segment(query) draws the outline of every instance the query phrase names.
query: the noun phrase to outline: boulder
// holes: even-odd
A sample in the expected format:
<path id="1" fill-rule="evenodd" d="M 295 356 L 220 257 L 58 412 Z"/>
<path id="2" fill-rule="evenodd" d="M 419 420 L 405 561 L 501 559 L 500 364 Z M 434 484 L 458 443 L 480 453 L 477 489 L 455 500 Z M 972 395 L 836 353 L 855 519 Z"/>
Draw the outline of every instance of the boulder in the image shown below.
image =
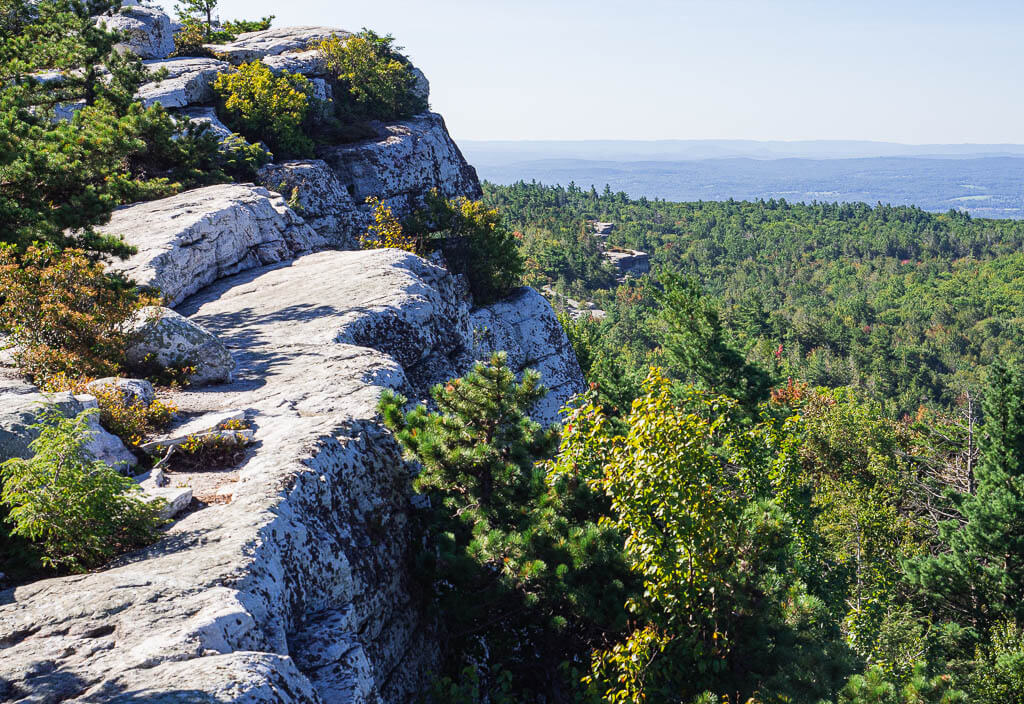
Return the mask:
<path id="1" fill-rule="evenodd" d="M 638 277 L 650 273 L 650 261 L 649 254 L 641 251 L 633 250 L 627 250 L 611 249 L 604 252 L 604 257 L 614 265 L 622 274 L 621 278 L 632 277 Z"/>
<path id="2" fill-rule="evenodd" d="M 244 270 L 289 259 L 324 245 L 325 241 L 286 205 L 282 197 L 250 184 L 225 184 L 192 190 L 164 199 L 129 206 L 116 210 L 107 224 L 98 229 L 104 233 L 122 237 L 129 244 L 137 248 L 137 253 L 124 260 L 110 261 L 109 269 L 124 275 L 145 287 L 158 290 L 171 307 L 210 282 Z"/>
<path id="3" fill-rule="evenodd" d="M 435 188 L 449 198 L 459 196 L 478 198 L 482 194 L 475 169 L 467 163 L 460 150 L 452 140 L 440 115 L 428 113 L 403 121 L 390 124 L 377 123 L 378 137 L 356 143 L 322 148 L 318 154 L 332 169 L 357 204 L 364 204 L 367 197 L 376 196 L 392 208 L 397 216 L 404 217 L 423 204 L 423 195 Z"/>
<path id="4" fill-rule="evenodd" d="M 343 38 L 351 35 L 347 31 L 335 28 L 316 26 L 296 26 L 276 28 L 241 34 L 232 42 L 224 44 L 209 44 L 204 46 L 215 55 L 237 66 L 269 56 L 301 51 L 305 52 L 316 42 L 326 39 L 333 35 Z"/>
<path id="5" fill-rule="evenodd" d="M 415 79 L 412 91 L 414 95 L 429 103 L 430 88 L 428 80 L 423 72 L 419 69 L 414 67 L 413 72 Z"/>
<path id="6" fill-rule="evenodd" d="M 54 405 L 65 417 L 73 417 L 86 410 L 97 408 L 96 398 L 88 395 L 73 395 L 67 392 L 53 394 L 33 393 L 0 393 L 0 463 L 14 457 L 29 458 L 33 455 L 28 445 L 39 435 L 30 426 L 38 422 L 39 412 L 47 405 Z M 122 471 L 129 469 L 137 464 L 137 460 L 118 437 L 106 431 L 99 424 L 97 412 L 89 416 L 90 436 L 85 449 L 93 456 Z"/>
<path id="7" fill-rule="evenodd" d="M 108 389 L 115 389 L 119 394 L 122 402 L 126 405 L 135 405 L 150 406 L 155 399 L 155 392 L 151 383 L 147 380 L 119 377 L 106 377 L 92 381 L 86 385 L 86 389 L 94 395 L 98 392 Z"/>
<path id="8" fill-rule="evenodd" d="M 146 371 L 153 368 L 195 367 L 195 372 L 188 377 L 191 383 L 198 386 L 220 382 L 230 382 L 236 364 L 227 348 L 217 337 L 201 326 L 167 308 L 148 306 L 139 310 L 127 324 L 130 341 L 127 351 L 127 360 L 130 366 L 141 371 Z"/>
<path id="9" fill-rule="evenodd" d="M 542 374 L 542 381 L 549 389 L 548 395 L 531 410 L 531 416 L 539 422 L 550 424 L 559 420 L 559 411 L 572 396 L 583 391 L 585 384 L 577 358 L 567 336 L 550 304 L 539 292 L 524 286 L 502 301 L 472 311 L 471 318 L 476 358 L 485 360 L 495 351 L 507 351 L 509 367 L 520 373 L 527 368 L 533 368 Z"/>
<path id="10" fill-rule="evenodd" d="M 207 131 L 216 136 L 219 142 L 223 144 L 227 140 L 231 138 L 235 134 L 225 125 L 221 121 L 217 115 L 215 109 L 211 107 L 192 107 L 181 110 L 176 114 L 187 119 L 192 123 L 196 125 L 207 125 Z"/>
<path id="11" fill-rule="evenodd" d="M 309 77 L 322 77 L 327 75 L 327 67 L 321 56 L 319 51 L 315 50 L 296 51 L 275 55 L 269 55 L 262 58 L 262 62 L 275 74 L 283 72 L 296 73 Z"/>
<path id="12" fill-rule="evenodd" d="M 359 208 L 333 171 L 321 160 L 301 160 L 266 165 L 258 173 L 257 180 L 269 190 L 279 193 L 289 201 L 310 227 L 332 247 L 343 249 L 358 249 L 358 236 L 364 232 L 372 220 L 372 215 L 367 209 Z M 296 201 L 291 201 L 294 193 Z"/>
<path id="13" fill-rule="evenodd" d="M 174 52 L 174 41 L 170 18 L 158 8 L 140 5 L 123 6 L 116 13 L 97 17 L 97 24 L 105 24 L 108 30 L 121 32 L 127 41 L 117 46 L 121 49 L 131 51 L 144 59 L 164 59 Z"/>
<path id="14" fill-rule="evenodd" d="M 233 70 L 229 63 L 208 58 L 176 58 L 144 62 L 148 71 L 152 74 L 164 69 L 168 73 L 163 79 L 143 84 L 135 95 L 147 107 L 159 103 L 166 108 L 176 108 L 213 101 L 215 95 L 212 85 L 219 74 Z"/>
<path id="15" fill-rule="evenodd" d="M 615 223 L 609 222 L 594 222 L 593 224 L 594 234 L 598 236 L 603 236 L 605 237 L 611 234 L 615 228 Z"/>
<path id="16" fill-rule="evenodd" d="M 167 502 L 160 514 L 164 518 L 172 518 L 189 507 L 194 491 L 188 486 L 173 486 L 160 469 L 139 476 L 134 479 L 149 499 L 162 499 Z"/>

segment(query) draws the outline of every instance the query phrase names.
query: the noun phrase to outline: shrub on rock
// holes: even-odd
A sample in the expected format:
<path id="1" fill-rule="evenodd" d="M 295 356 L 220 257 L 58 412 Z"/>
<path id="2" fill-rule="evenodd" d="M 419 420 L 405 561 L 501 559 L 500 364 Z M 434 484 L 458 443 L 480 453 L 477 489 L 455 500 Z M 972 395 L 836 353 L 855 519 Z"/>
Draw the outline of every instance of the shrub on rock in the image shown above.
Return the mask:
<path id="1" fill-rule="evenodd" d="M 6 330 L 14 346 L 14 359 L 23 372 L 41 385 L 58 374 L 73 378 L 85 376 L 109 376 L 120 372 L 125 358 L 126 337 L 121 326 L 141 304 L 135 294 L 106 275 L 102 265 L 91 260 L 80 250 L 59 251 L 55 248 L 32 246 L 19 258 L 12 247 L 0 249 L 0 327 Z"/>
<path id="2" fill-rule="evenodd" d="M 310 156 L 314 143 L 304 132 L 304 125 L 309 111 L 313 86 L 303 75 L 286 72 L 274 75 L 266 65 L 257 61 L 240 66 L 237 72 L 219 75 L 213 86 L 221 102 L 220 114 L 230 128 L 253 140 L 264 141 L 278 157 Z"/>
<path id="3" fill-rule="evenodd" d="M 109 378 L 93 381 L 86 385 L 87 391 L 96 398 L 100 412 L 100 422 L 102 426 L 122 439 L 127 445 L 138 446 L 147 436 L 164 429 L 170 422 L 177 409 L 174 405 L 166 403 L 155 398 L 152 386 L 148 381 L 138 379 Z"/>
<path id="4" fill-rule="evenodd" d="M 175 373 L 184 369 L 188 382 L 198 385 L 230 381 L 236 364 L 229 351 L 219 339 L 204 328 L 168 308 L 149 306 L 139 310 L 128 324 L 129 343 L 126 353 L 128 365 L 144 374 L 156 374 Z"/>
<path id="5" fill-rule="evenodd" d="M 405 232 L 400 222 L 394 215 L 390 207 L 373 195 L 365 201 L 374 209 L 374 221 L 360 239 L 360 244 L 363 249 L 394 248 L 423 255 L 423 244 L 422 239 Z"/>
<path id="6" fill-rule="evenodd" d="M 489 303 L 507 295 L 520 283 L 523 273 L 523 260 L 514 233 L 505 226 L 498 210 L 487 207 L 482 201 L 475 201 L 462 197 L 449 200 L 435 190 L 426 195 L 427 209 L 412 219 L 411 228 L 418 231 L 429 230 L 435 233 L 431 237 L 436 247 L 442 251 L 451 271 L 465 276 L 477 305 Z"/>
<path id="7" fill-rule="evenodd" d="M 344 38 L 333 36 L 321 42 L 317 46 L 330 75 L 336 79 L 335 106 L 338 117 L 344 120 L 392 120 L 406 118 L 429 109 L 420 85 L 421 77 L 394 44 L 394 39 L 391 35 L 381 36 L 370 30 L 365 29 L 357 34 Z"/>
<path id="8" fill-rule="evenodd" d="M 11 534 L 23 537 L 39 544 L 44 552 L 43 562 L 49 566 L 79 571 L 102 564 L 117 554 L 153 542 L 161 523 L 159 502 L 148 503 L 139 498 L 140 491 L 132 480 L 119 474 L 107 464 L 90 456 L 85 447 L 90 434 L 87 410 L 73 418 L 66 418 L 58 410 L 45 411 L 38 426 L 39 436 L 31 443 L 32 459 L 12 459 L 0 466 L 3 485 L 0 500 L 10 510 L 6 521 L 14 525 Z"/>
<path id="9" fill-rule="evenodd" d="M 106 0 L 84 3 L 67 0 L 40 2 L 13 0 L 0 5 L 0 54 L 0 221 L 0 242 L 15 244 L 21 251 L 38 241 L 95 252 L 130 254 L 130 249 L 119 237 L 98 235 L 92 228 L 107 221 L 117 205 L 167 196 L 190 184 L 175 182 L 179 174 L 199 176 L 222 169 L 216 147 L 182 138 L 186 123 L 175 126 L 161 106 L 144 107 L 135 95 L 143 83 L 153 77 L 136 54 L 118 51 L 123 37 L 97 26 L 94 14 L 111 8 L 115 3 Z M 105 20 L 113 23 L 159 12 L 137 7 Z"/>

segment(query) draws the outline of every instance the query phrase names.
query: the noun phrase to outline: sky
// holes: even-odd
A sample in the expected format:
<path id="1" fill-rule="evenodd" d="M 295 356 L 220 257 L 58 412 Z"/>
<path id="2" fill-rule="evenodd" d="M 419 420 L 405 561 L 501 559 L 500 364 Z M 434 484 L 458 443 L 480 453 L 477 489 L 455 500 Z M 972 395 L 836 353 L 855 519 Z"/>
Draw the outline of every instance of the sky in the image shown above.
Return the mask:
<path id="1" fill-rule="evenodd" d="M 1024 143 L 1024 41 L 1024 1 L 1012 0 L 438 0 L 220 0 L 219 15 L 223 19 L 276 15 L 274 26 L 305 24 L 335 26 L 353 31 L 364 27 L 391 34 L 431 81 L 431 108 L 443 115 L 456 140 L 631 139 L 747 139 L 770 140 L 858 139 L 909 143 Z"/>

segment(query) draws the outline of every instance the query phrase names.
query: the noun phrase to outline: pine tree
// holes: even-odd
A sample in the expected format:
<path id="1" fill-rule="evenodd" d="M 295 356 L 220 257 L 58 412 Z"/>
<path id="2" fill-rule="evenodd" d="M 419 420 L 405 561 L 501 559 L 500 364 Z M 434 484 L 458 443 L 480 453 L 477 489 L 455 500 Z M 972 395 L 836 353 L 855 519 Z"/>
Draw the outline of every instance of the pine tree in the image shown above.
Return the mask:
<path id="1" fill-rule="evenodd" d="M 183 5 L 175 7 L 179 20 L 186 24 L 191 23 L 201 23 L 205 25 L 203 29 L 207 39 L 212 31 L 213 23 L 213 12 L 216 8 L 218 4 L 218 0 L 185 0 Z"/>
<path id="2" fill-rule="evenodd" d="M 520 383 L 508 367 L 504 353 L 495 353 L 487 363 L 479 363 L 464 377 L 433 388 L 431 395 L 439 410 L 435 414 L 420 406 L 406 414 L 400 411 L 406 400 L 386 393 L 381 402 L 382 415 L 403 446 L 422 463 L 424 468 L 417 481 L 418 490 L 443 496 L 444 504 L 460 503 L 469 495 L 484 514 L 497 516 L 522 500 L 529 489 L 535 462 L 553 449 L 556 436 L 553 430 L 546 430 L 527 416 L 526 411 L 547 393 L 537 372 L 528 369 Z"/>
<path id="3" fill-rule="evenodd" d="M 30 4 L 28 0 L 2 0 L 0 23 L 13 32 L 0 32 L 0 243 L 14 244 L 20 251 L 36 241 L 124 255 L 131 251 L 118 237 L 99 235 L 93 228 L 107 221 L 113 209 L 123 203 L 168 195 L 180 188 L 177 178 L 211 182 L 224 177 L 220 167 L 238 156 L 220 154 L 216 139 L 172 120 L 160 106 L 145 108 L 135 98 L 137 88 L 150 77 L 138 56 L 114 48 L 122 38 L 95 23 L 94 16 L 117 6 L 116 0 L 44 0 Z"/>
<path id="4" fill-rule="evenodd" d="M 662 307 L 660 317 L 665 330 L 664 345 L 677 374 L 716 393 L 738 399 L 748 410 L 767 398 L 771 387 L 771 379 L 763 369 L 746 361 L 741 353 L 730 344 L 716 306 L 705 294 L 696 280 L 670 271 L 661 278 L 662 290 L 655 294 Z"/>
<path id="5" fill-rule="evenodd" d="M 432 508 L 421 523 L 427 550 L 421 557 L 420 574 L 430 581 L 449 642 L 446 674 L 467 683 L 480 673 L 464 674 L 466 663 L 485 668 L 499 664 L 513 679 L 514 688 L 528 701 L 527 692 L 560 692 L 569 686 L 562 662 L 582 656 L 608 632 L 625 628 L 623 605 L 631 580 L 622 558 L 620 537 L 614 530 L 596 525 L 604 503 L 583 483 L 562 478 L 549 483 L 545 470 L 536 463 L 552 454 L 558 429 L 545 429 L 528 417 L 526 411 L 546 393 L 538 373 L 527 369 L 519 383 L 507 366 L 505 353 L 496 353 L 486 362 L 477 363 L 467 375 L 431 389 L 436 412 L 421 405 L 406 412 L 403 396 L 385 392 L 378 408 L 408 455 L 423 465 L 414 487 L 430 498 Z"/>
<path id="6" fill-rule="evenodd" d="M 983 406 L 984 425 L 980 441 L 981 459 L 975 474 L 976 494 L 959 497 L 962 520 L 947 522 L 940 527 L 940 539 L 947 549 L 942 554 L 915 559 L 906 567 L 910 581 L 918 586 L 937 618 L 959 622 L 973 628 L 976 636 L 984 638 L 993 624 L 1002 619 L 1024 620 L 1024 370 L 1019 366 L 999 361 L 993 365 Z"/>

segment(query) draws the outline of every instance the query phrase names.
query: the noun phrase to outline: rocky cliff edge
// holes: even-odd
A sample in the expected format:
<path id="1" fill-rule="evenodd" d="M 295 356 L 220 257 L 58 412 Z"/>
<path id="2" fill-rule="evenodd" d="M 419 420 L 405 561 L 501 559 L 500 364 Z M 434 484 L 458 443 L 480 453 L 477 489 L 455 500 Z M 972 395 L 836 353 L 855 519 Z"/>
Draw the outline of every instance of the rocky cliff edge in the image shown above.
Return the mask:
<path id="1" fill-rule="evenodd" d="M 319 160 L 270 165 L 261 175 L 263 183 L 215 186 L 120 210 L 107 228 L 139 247 L 138 255 L 116 266 L 142 283 L 162 289 L 181 313 L 221 338 L 236 362 L 230 383 L 176 392 L 170 400 L 183 409 L 182 422 L 199 428 L 225 417 L 243 417 L 255 433 L 241 466 L 190 475 L 203 499 L 173 525 L 160 542 L 97 573 L 41 581 L 0 592 L 0 700 L 33 702 L 408 702 L 421 691 L 437 658 L 437 644 L 409 566 L 410 471 L 393 440 L 378 422 L 374 406 L 385 387 L 423 399 L 430 384 L 464 373 L 473 359 L 506 348 L 515 368 L 539 367 L 553 392 L 534 416 L 551 423 L 563 402 L 582 388 L 582 377 L 567 339 L 548 303 L 528 288 L 488 308 L 473 309 L 461 283 L 437 264 L 394 250 L 346 251 L 367 219 L 361 199 L 373 194 L 400 208 L 412 208 L 430 187 L 451 195 L 478 196 L 480 187 L 437 115 L 381 126 L 379 138 L 330 150 Z M 294 65 L 314 65 L 299 49 L 320 27 L 243 37 L 226 55 Z M 36 390 L 20 382 L 0 385 L 8 406 L 30 398 Z M 287 207 L 276 186 L 301 185 L 302 215 Z M 149 41 L 152 56 L 164 40 Z"/>

